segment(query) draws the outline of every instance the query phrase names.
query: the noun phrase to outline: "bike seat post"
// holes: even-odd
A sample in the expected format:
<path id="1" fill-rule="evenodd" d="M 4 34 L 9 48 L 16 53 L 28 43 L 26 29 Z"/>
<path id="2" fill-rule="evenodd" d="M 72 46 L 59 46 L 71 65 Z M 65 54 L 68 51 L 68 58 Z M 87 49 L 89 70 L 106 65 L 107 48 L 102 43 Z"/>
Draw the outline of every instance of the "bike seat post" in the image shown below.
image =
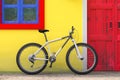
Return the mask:
<path id="1" fill-rule="evenodd" d="M 47 43 L 48 40 L 45 32 L 43 33 L 46 41 Z"/>

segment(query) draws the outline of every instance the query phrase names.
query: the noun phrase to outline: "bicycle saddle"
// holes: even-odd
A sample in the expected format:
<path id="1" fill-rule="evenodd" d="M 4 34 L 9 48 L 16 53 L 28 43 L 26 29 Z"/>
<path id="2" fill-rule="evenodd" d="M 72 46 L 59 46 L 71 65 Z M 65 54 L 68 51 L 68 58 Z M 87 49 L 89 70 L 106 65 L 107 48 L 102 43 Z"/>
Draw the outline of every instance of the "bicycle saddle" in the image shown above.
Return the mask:
<path id="1" fill-rule="evenodd" d="M 49 30 L 39 30 L 40 33 L 49 32 Z"/>

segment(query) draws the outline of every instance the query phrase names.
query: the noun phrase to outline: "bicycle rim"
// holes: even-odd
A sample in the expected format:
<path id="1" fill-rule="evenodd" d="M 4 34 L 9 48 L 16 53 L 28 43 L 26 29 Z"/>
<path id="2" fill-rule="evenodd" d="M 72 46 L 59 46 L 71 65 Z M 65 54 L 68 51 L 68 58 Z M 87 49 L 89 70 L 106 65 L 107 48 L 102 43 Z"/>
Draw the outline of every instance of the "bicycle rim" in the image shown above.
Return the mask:
<path id="1" fill-rule="evenodd" d="M 75 47 L 72 47 L 68 52 L 68 56 L 67 54 L 68 58 L 67 57 L 68 60 L 68 65 L 71 70 L 76 73 L 81 74 L 86 74 L 90 72 L 95 68 L 97 61 L 97 57 L 96 53 L 92 47 L 87 45 L 88 44 L 77 44 L 79 50 L 81 55 L 84 57 L 84 60 L 82 60 L 79 58 L 78 57 L 77 53 L 76 55 L 76 51 Z"/>

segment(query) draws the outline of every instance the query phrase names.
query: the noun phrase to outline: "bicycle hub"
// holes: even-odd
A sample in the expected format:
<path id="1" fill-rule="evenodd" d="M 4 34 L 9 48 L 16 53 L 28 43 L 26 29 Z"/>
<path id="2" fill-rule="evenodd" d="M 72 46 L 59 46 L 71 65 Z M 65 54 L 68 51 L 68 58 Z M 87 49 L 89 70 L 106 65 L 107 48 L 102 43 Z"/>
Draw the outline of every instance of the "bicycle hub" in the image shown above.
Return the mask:
<path id="1" fill-rule="evenodd" d="M 35 55 L 30 55 L 28 58 L 29 61 L 34 64 L 35 59 L 34 61 L 34 59 Z"/>

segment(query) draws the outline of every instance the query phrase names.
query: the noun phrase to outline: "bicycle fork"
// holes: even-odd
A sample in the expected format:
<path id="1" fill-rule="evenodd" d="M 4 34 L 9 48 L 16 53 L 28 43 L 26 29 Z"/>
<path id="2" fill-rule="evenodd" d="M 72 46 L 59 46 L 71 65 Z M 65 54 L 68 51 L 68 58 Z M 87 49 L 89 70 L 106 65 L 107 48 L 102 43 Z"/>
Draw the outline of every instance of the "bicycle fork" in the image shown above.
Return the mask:
<path id="1" fill-rule="evenodd" d="M 72 39 L 72 41 L 75 46 L 76 52 L 79 59 L 82 60 L 85 58 L 81 55 L 77 45 L 74 39 Z"/>

